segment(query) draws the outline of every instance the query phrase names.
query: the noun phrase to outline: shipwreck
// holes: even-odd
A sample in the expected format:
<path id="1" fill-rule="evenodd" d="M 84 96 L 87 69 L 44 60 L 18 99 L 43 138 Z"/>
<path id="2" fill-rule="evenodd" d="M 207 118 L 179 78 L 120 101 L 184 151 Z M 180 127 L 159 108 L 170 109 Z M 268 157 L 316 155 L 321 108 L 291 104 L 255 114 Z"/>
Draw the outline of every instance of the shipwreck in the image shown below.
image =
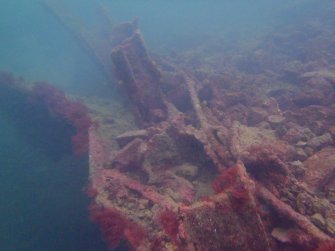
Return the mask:
<path id="1" fill-rule="evenodd" d="M 299 52 L 311 61 L 308 65 L 299 64 L 281 54 L 286 44 L 278 42 L 284 35 L 269 37 L 265 40 L 262 48 L 249 55 L 235 57 L 227 52 L 225 60 L 212 57 L 207 60 L 204 66 L 194 59 L 198 55 L 186 55 L 182 58 L 165 57 L 149 54 L 136 21 L 115 25 L 111 33 L 111 40 L 106 43 L 106 50 L 101 54 L 101 46 L 95 47 L 86 33 L 77 33 L 77 37 L 91 53 L 106 74 L 125 97 L 134 117 L 129 127 L 114 128 L 114 117 L 98 117 L 78 103 L 69 101 L 60 93 L 42 84 L 28 92 L 34 101 L 41 102 L 73 125 L 76 131 L 72 138 L 75 153 L 89 155 L 89 177 L 87 193 L 91 200 L 89 210 L 91 219 L 100 227 L 102 235 L 111 250 L 124 246 L 129 250 L 242 251 L 253 251 L 334 250 L 335 222 L 335 148 L 334 144 L 335 130 L 335 79 L 329 59 L 319 60 L 321 56 L 310 48 L 317 43 L 331 43 L 334 35 L 320 41 L 317 36 Z M 268 83 L 275 79 L 282 79 L 300 84 L 290 88 L 266 88 L 259 83 Z M 236 70 L 231 67 L 231 62 L 238 66 Z"/>

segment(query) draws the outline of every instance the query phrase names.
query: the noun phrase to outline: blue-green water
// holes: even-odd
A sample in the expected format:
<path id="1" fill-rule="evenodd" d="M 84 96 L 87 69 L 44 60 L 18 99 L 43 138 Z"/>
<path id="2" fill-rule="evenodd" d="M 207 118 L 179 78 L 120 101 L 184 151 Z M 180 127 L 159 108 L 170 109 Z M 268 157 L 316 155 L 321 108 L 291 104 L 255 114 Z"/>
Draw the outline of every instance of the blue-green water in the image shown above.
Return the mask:
<path id="1" fill-rule="evenodd" d="M 227 0 L 217 1 L 189 0 L 185 1 L 175 0 L 102 0 L 86 1 L 72 0 L 70 1 L 50 1 L 64 3 L 64 9 L 68 13 L 73 13 L 84 24 L 92 30 L 99 28 L 99 6 L 106 7 L 111 18 L 115 23 L 131 20 L 135 17 L 139 17 L 141 29 L 151 50 L 162 53 L 192 48 L 212 38 L 234 36 L 241 40 L 260 35 L 288 22 L 292 22 L 304 15 L 311 16 L 311 10 L 315 10 L 315 6 L 325 6 L 332 1 L 324 0 L 321 5 L 319 1 L 311 0 L 294 1 L 286 0 L 281 1 L 269 0 L 248 1 L 240 0 L 235 1 Z M 0 69 L 11 71 L 30 81 L 41 80 L 46 80 L 72 93 L 93 94 L 110 93 L 106 80 L 101 72 L 90 59 L 73 35 L 65 29 L 63 24 L 48 11 L 43 4 L 43 0 L 15 0 L 2 3 L 0 13 L 0 32 L 1 36 L 0 53 Z"/>
<path id="2" fill-rule="evenodd" d="M 23 120 L 17 121 L 14 116 L 21 116 L 17 110 L 12 116 L 5 116 L 5 112 L 0 115 L 0 251 L 92 251 L 105 249 L 97 228 L 89 222 L 86 210 L 88 202 L 82 190 L 87 180 L 88 172 L 87 161 L 74 158 L 69 154 L 65 154 L 55 160 L 42 149 L 33 144 L 34 138 L 29 139 L 22 134 Z M 139 23 L 150 51 L 166 54 L 190 49 L 214 39 L 232 37 L 240 41 L 248 41 L 274 30 L 278 27 L 288 25 L 312 16 L 317 21 L 320 10 L 325 9 L 333 1 L 299 0 L 260 0 L 256 1 L 238 0 L 120 0 L 93 0 L 89 1 L 69 0 L 64 2 L 66 11 L 77 16 L 82 23 L 91 30 L 99 29 L 100 22 L 98 8 L 102 6 L 107 9 L 113 22 L 117 23 L 131 20 L 135 17 L 139 17 Z M 94 96 L 99 95 L 115 98 L 114 89 L 109 86 L 108 81 L 102 72 L 78 41 L 51 12 L 47 10 L 42 0 L 13 0 L 1 2 L 0 15 L 0 71 L 10 71 L 30 82 L 41 80 L 45 80 L 74 95 Z M 50 141 L 50 149 L 55 148 Z"/>
<path id="3" fill-rule="evenodd" d="M 1 87 L 0 104 L 0 217 L 0 251 L 40 251 L 105 250 L 104 244 L 100 237 L 98 229 L 88 220 L 87 207 L 89 202 L 83 190 L 87 181 L 88 171 L 87 158 L 79 158 L 72 156 L 68 141 L 67 128 L 53 118 L 45 116 L 43 109 L 27 109 L 27 104 L 24 100 L 24 96 L 14 91 L 14 95 L 8 95 L 12 91 Z M 57 135 L 58 140 L 51 140 L 54 135 L 47 136 L 51 133 Z M 34 111 L 44 116 L 38 115 L 34 116 Z"/>

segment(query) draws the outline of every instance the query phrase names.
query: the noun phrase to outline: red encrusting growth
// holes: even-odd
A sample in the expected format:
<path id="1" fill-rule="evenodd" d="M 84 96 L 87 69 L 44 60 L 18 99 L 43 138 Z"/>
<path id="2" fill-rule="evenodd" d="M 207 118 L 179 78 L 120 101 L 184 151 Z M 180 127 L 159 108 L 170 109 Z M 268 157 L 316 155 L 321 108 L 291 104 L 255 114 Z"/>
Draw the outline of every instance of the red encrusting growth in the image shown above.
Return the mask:
<path id="1" fill-rule="evenodd" d="M 122 240 L 127 240 L 130 246 L 128 247 L 135 251 L 136 249 L 146 237 L 147 233 L 143 227 L 137 223 L 129 220 L 124 217 L 120 212 L 115 209 L 105 208 L 99 206 L 93 203 L 89 207 L 90 218 L 94 223 L 98 224 L 102 233 L 103 237 L 107 243 L 110 250 L 112 250 L 118 246 Z"/>
<path id="2" fill-rule="evenodd" d="M 248 190 L 242 185 L 240 185 L 235 188 L 234 189 L 231 194 L 231 198 L 230 199 L 232 204 L 232 208 L 238 211 L 243 209 L 245 205 L 247 205 L 249 201 L 249 199 Z"/>
<path id="3" fill-rule="evenodd" d="M 158 216 L 158 222 L 163 228 L 166 233 L 167 234 L 175 241 L 178 233 L 178 228 L 179 226 L 178 221 L 177 214 L 171 210 L 167 209 L 165 211 L 161 212 Z"/>
<path id="4" fill-rule="evenodd" d="M 92 185 L 88 185 L 85 189 L 85 194 L 88 195 L 86 196 L 90 198 L 94 198 L 98 195 L 98 191 L 94 188 L 93 189 Z"/>
<path id="5" fill-rule="evenodd" d="M 128 221 L 126 225 L 125 231 L 124 234 L 127 240 L 130 244 L 133 250 L 136 250 L 137 247 L 140 246 L 141 242 L 147 237 L 147 233 L 145 229 L 140 225 L 134 222 L 132 222 Z"/>
<path id="6" fill-rule="evenodd" d="M 102 233 L 103 237 L 107 243 L 109 248 L 112 249 L 118 246 L 121 240 L 125 239 L 124 235 L 126 224 L 126 219 L 120 213 L 115 210 L 110 209 L 102 208 L 95 204 L 91 204 L 89 208 L 90 217 L 93 222 L 99 225 L 100 229 Z"/>
<path id="7" fill-rule="evenodd" d="M 334 109 L 328 107 L 332 100 L 323 108 L 321 94 L 319 102 L 309 102 L 310 93 L 306 93 L 308 98 L 294 105 L 295 95 L 300 96 L 298 87 L 292 94 L 291 88 L 278 90 L 278 86 L 269 86 L 269 92 L 263 93 L 263 85 L 281 76 L 285 79 L 302 84 L 312 77 L 315 84 L 324 83 L 334 98 L 328 73 L 324 75 L 314 69 L 297 65 L 293 61 L 273 70 L 273 76 L 261 67 L 249 71 L 248 66 L 254 63 L 248 59 L 231 58 L 231 74 L 227 74 L 227 68 L 213 72 L 208 70 L 208 64 L 185 70 L 189 57 L 179 63 L 159 58 L 156 64 L 147 52 L 135 22 L 117 25 L 118 34 L 113 34 L 117 39 L 111 55 L 115 76 L 128 99 L 143 133 L 139 134 L 133 131 L 122 133 L 118 138 L 128 137 L 126 144 L 119 143 L 119 152 L 113 146 L 114 140 L 92 127 L 90 131 L 90 178 L 98 189 L 99 194 L 94 201 L 116 211 L 129 221 L 135 220 L 147 228 L 148 233 L 136 250 L 191 250 L 248 250 L 252 251 L 291 250 L 316 250 L 319 244 L 330 240 L 331 233 L 324 224 L 316 227 L 310 219 L 310 215 L 317 213 L 327 217 L 334 211 L 330 202 L 321 209 L 313 204 L 318 196 L 304 183 L 305 159 L 317 155 L 324 139 L 326 146 L 332 145 Z M 143 237 L 141 229 L 139 236 L 127 226 L 128 222 L 121 222 L 125 225 L 121 236 L 134 244 Z M 215 171 L 220 171 L 212 183 L 212 191 L 208 191 L 208 180 Z M 333 244 L 328 244 L 321 250 L 332 250 Z M 213 93 L 200 93 L 211 88 Z M 211 68 L 220 59 L 209 63 Z M 182 94 L 176 100 L 173 93 Z M 244 77 L 236 77 L 240 71 Z M 236 167 L 225 169 L 232 164 Z M 262 56 L 271 58 L 271 54 Z M 261 209 L 267 218 L 260 213 Z M 198 198 L 204 195 L 209 197 Z"/>
<path id="8" fill-rule="evenodd" d="M 164 249 L 165 245 L 165 241 L 163 236 L 158 236 L 154 238 L 151 243 L 151 250 L 162 251 L 166 249 Z"/>
<path id="9" fill-rule="evenodd" d="M 334 251 L 335 249 L 335 239 L 333 239 L 333 240 L 322 243 L 317 250 L 318 251 Z"/>
<path id="10" fill-rule="evenodd" d="M 81 103 L 77 101 L 73 101 L 68 99 L 62 91 L 46 83 L 42 82 L 37 84 L 32 88 L 30 100 L 34 102 L 38 102 L 42 103 L 48 107 L 52 111 L 61 116 L 69 123 L 75 128 L 76 132 L 72 137 L 73 150 L 76 155 L 80 155 L 84 154 L 88 152 L 88 130 L 92 123 L 91 119 L 88 116 L 88 111 L 86 107 Z"/>
<path id="11" fill-rule="evenodd" d="M 230 168 L 225 170 L 224 170 L 220 173 L 218 177 L 216 177 L 214 181 L 212 183 L 212 187 L 215 193 L 217 193 L 217 194 L 223 191 L 227 188 L 235 184 L 237 175 L 237 169 L 235 168 Z"/>

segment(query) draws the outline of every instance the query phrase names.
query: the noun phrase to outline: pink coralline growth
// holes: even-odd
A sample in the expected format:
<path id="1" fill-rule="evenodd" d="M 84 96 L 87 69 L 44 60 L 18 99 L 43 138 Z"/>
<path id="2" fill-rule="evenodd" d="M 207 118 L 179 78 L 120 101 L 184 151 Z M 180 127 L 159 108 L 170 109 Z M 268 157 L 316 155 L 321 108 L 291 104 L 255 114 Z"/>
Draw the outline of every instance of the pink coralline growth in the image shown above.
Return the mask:
<path id="1" fill-rule="evenodd" d="M 38 83 L 32 88 L 30 100 L 33 102 L 38 102 L 43 104 L 47 106 L 49 110 L 53 112 L 62 117 L 75 128 L 76 132 L 72 137 L 73 150 L 76 155 L 80 155 L 84 154 L 88 152 L 88 130 L 92 123 L 91 119 L 88 116 L 88 111 L 86 107 L 81 103 L 77 101 L 73 101 L 68 99 L 62 91 L 46 83 L 40 82 L 42 83 Z"/>

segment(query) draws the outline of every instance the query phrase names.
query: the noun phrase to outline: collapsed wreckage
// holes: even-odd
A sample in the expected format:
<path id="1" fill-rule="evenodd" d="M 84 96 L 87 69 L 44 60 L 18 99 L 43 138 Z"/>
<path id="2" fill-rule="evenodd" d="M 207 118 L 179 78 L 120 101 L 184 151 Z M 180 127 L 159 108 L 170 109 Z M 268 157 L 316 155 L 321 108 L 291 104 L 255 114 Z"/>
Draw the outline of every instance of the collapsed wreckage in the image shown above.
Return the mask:
<path id="1" fill-rule="evenodd" d="M 186 66 L 171 59 L 149 56 L 136 22 L 118 25 L 113 29 L 112 53 L 106 58 L 107 52 L 101 53 L 101 47 L 95 51 L 94 44 L 86 41 L 85 33 L 77 34 L 102 67 L 107 76 L 116 80 L 121 91 L 128 100 L 136 120 L 138 128 L 118 134 L 109 130 L 114 127 L 113 117 L 94 121 L 94 113 L 90 118 L 86 116 L 87 110 L 76 102 L 67 101 L 64 95 L 42 84 L 33 89 L 33 98 L 63 117 L 78 130 L 72 140 L 77 153 L 83 153 L 88 147 L 90 176 L 87 191 L 92 200 L 89 210 L 91 219 L 99 226 L 111 250 L 125 244 L 129 250 L 152 250 L 225 251 L 248 250 L 252 251 L 335 250 L 334 240 L 335 232 L 335 148 L 333 142 L 335 134 L 334 75 L 331 71 L 318 69 L 315 65 L 279 64 L 284 57 L 279 56 L 275 62 L 266 50 L 275 51 L 276 42 L 285 40 L 280 33 L 278 39 L 268 39 L 262 49 L 257 50 L 251 57 L 245 56 L 238 64 L 242 71 L 247 63 L 253 66 L 247 71 L 258 72 L 260 68 L 276 68 L 286 79 L 303 82 L 298 88 L 269 90 L 265 95 L 255 86 L 277 73 L 268 71 L 253 78 L 233 77 L 234 70 L 230 69 L 231 75 L 219 74 L 215 70 L 195 69 L 189 66 L 198 62 L 190 57 Z M 314 37 L 313 41 L 304 47 L 316 46 L 318 37 Z M 334 36 L 327 40 L 322 35 L 322 41 L 332 43 Z M 309 56 L 316 62 L 320 55 Z M 216 58 L 211 67 L 216 68 L 218 64 Z M 326 68 L 328 62 L 322 61 L 321 65 Z"/>
<path id="2" fill-rule="evenodd" d="M 332 198 L 334 151 L 332 135 L 334 135 L 334 107 L 326 106 L 334 100 L 334 94 L 330 92 L 319 93 L 325 104 L 299 105 L 312 99 L 309 88 L 299 94 L 276 92 L 270 97 L 256 97 L 243 92 L 225 90 L 222 84 L 223 78 L 203 74 L 178 66 L 170 61 L 160 58 L 154 60 L 148 53 L 135 22 L 116 26 L 113 39 L 114 45 L 111 55 L 115 76 L 122 91 L 129 100 L 139 128 L 111 138 L 105 132 L 103 123 L 94 125 L 89 131 L 90 185 L 88 191 L 93 200 L 90 209 L 91 218 L 100 226 L 103 236 L 112 249 L 125 240 L 130 250 L 318 250 L 334 250 L 332 237 L 335 233 L 335 210 Z M 310 87 L 319 78 L 304 76 Z M 323 80 L 323 85 L 331 86 Z"/>

